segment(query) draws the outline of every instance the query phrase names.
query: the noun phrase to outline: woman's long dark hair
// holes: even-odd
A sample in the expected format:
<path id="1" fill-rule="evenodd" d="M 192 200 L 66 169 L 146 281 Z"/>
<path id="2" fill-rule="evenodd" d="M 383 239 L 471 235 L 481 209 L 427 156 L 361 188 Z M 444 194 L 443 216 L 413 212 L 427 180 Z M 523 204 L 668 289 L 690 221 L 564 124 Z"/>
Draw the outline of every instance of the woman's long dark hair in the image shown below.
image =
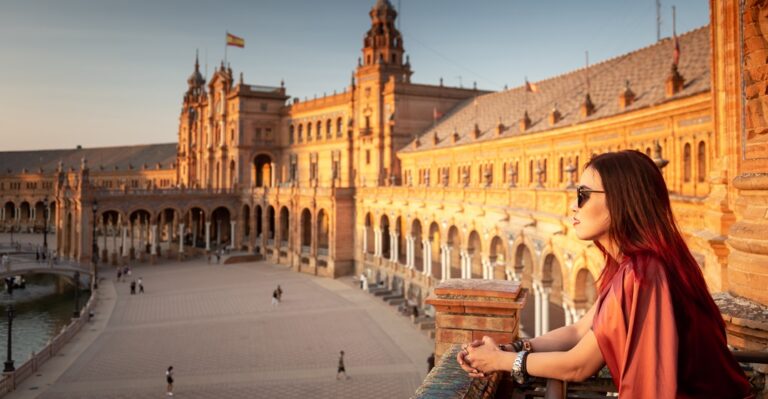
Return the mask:
<path id="1" fill-rule="evenodd" d="M 625 150 L 601 154 L 591 159 L 585 167 L 595 169 L 600 176 L 606 194 L 606 201 L 611 220 L 608 235 L 617 245 L 620 253 L 634 261 L 644 258 L 654 258 L 660 262 L 666 274 L 674 304 L 677 325 L 679 329 L 686 325 L 691 307 L 698 307 L 711 317 L 717 317 L 721 326 L 725 326 L 716 304 L 709 293 L 702 273 L 681 235 L 673 216 L 667 187 L 660 170 L 649 157 L 639 151 Z M 606 289 L 619 268 L 617 260 L 607 255 L 606 249 L 600 243 L 594 242 L 606 256 L 606 264 L 598 280 L 600 293 Z"/>

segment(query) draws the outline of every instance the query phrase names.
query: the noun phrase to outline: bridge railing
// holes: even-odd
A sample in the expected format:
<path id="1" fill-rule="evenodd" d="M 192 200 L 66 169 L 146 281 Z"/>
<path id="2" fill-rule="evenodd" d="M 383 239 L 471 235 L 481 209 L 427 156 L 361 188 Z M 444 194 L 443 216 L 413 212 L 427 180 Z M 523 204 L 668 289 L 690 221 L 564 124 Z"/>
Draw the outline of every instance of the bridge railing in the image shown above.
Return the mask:
<path id="1" fill-rule="evenodd" d="M 63 327 L 61 332 L 47 343 L 48 344 L 36 353 L 32 353 L 27 361 L 22 364 L 12 372 L 3 373 L 2 379 L 0 379 L 0 397 L 16 390 L 21 383 L 27 378 L 35 374 L 42 366 L 45 362 L 55 356 L 82 328 L 88 321 L 90 313 L 95 305 L 95 296 L 92 295 L 88 302 L 81 310 L 81 317 L 77 318 L 73 318 L 67 326 Z"/>

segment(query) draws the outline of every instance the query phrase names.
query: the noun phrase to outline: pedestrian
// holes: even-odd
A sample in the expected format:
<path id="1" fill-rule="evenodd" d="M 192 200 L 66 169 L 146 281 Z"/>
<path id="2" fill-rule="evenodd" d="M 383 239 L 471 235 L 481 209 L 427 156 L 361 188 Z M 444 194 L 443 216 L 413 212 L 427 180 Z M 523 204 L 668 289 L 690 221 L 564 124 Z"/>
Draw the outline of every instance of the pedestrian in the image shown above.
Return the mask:
<path id="1" fill-rule="evenodd" d="M 128 278 L 130 278 L 132 274 L 132 271 L 130 267 L 128 266 L 126 266 L 126 273 L 125 273 Z"/>
<path id="2" fill-rule="evenodd" d="M 168 396 L 173 396 L 173 385 L 174 381 L 173 376 L 173 366 L 169 366 L 165 373 L 166 377 L 167 387 L 166 391 Z"/>
<path id="3" fill-rule="evenodd" d="M 283 290 L 281 288 L 279 284 L 276 289 L 278 302 L 281 302 Z"/>
<path id="4" fill-rule="evenodd" d="M 753 398 L 749 381 L 728 347 L 723 318 L 707 287 L 702 271 L 676 225 L 667 185 L 660 169 L 650 157 L 637 150 L 601 153 L 588 161 L 581 175 L 572 204 L 574 236 L 580 239 L 592 241 L 602 254 L 605 262 L 597 288 L 597 300 L 579 321 L 528 340 L 520 340 L 500 346 L 489 336 L 464 345 L 457 357 L 458 364 L 472 377 L 481 377 L 497 370 L 510 372 L 514 380 L 522 384 L 532 376 L 558 380 L 581 381 L 591 376 L 607 365 L 620 398 Z"/>
<path id="5" fill-rule="evenodd" d="M 428 373 L 434 368 L 435 364 L 435 356 L 434 351 L 428 358 L 427 360 L 428 364 Z"/>
<path id="6" fill-rule="evenodd" d="M 144 289 L 142 277 L 139 277 L 137 282 L 139 290 L 139 293 L 143 294 L 144 293 Z"/>
<path id="7" fill-rule="evenodd" d="M 342 349 L 340 352 L 338 363 L 337 374 L 336 379 L 339 380 L 340 378 L 340 374 L 344 374 L 344 379 L 349 379 L 349 377 L 346 372 L 345 370 L 344 357 L 344 352 Z"/>
<path id="8" fill-rule="evenodd" d="M 120 267 L 118 267 L 117 272 L 117 282 L 120 282 L 122 278 L 122 268 Z"/>
<path id="9" fill-rule="evenodd" d="M 40 263 L 40 251 L 38 248 L 36 251 L 36 262 Z"/>
<path id="10" fill-rule="evenodd" d="M 136 293 L 136 281 L 134 280 L 132 280 L 130 284 L 130 293 L 131 295 L 135 295 Z"/>
<path id="11" fill-rule="evenodd" d="M 216 261 L 218 265 L 220 263 L 221 255 L 221 250 L 217 250 L 216 255 Z"/>
<path id="12" fill-rule="evenodd" d="M 279 303 L 278 294 L 277 290 L 274 290 L 272 296 L 272 306 L 274 307 L 278 306 Z"/>

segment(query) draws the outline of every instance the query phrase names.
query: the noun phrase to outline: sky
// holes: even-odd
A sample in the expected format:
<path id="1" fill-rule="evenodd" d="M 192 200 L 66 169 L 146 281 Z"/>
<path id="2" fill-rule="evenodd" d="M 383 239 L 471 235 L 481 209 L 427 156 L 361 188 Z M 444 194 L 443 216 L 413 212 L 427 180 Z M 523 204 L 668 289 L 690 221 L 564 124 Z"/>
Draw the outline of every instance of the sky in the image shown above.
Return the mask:
<path id="1" fill-rule="evenodd" d="M 109 146 L 175 142 L 186 80 L 193 70 L 196 50 L 207 79 L 225 56 L 225 31 L 245 38 L 245 49 L 230 47 L 226 56 L 236 77 L 242 71 L 246 84 L 278 86 L 283 79 L 290 97 L 310 98 L 346 88 L 361 52 L 363 36 L 370 26 L 369 12 L 376 0 L 131 0 L 0 0 L 0 151 Z M 399 22 L 415 83 L 437 84 L 442 76 L 445 85 L 471 87 L 475 81 L 480 89 L 495 90 L 522 85 L 526 76 L 532 82 L 584 67 L 586 50 L 591 64 L 653 44 L 656 39 L 656 0 L 389 0 L 399 11 Z M 661 38 L 672 35 L 672 5 L 676 5 L 678 34 L 709 24 L 708 0 L 679 0 L 675 3 L 661 2 Z"/>

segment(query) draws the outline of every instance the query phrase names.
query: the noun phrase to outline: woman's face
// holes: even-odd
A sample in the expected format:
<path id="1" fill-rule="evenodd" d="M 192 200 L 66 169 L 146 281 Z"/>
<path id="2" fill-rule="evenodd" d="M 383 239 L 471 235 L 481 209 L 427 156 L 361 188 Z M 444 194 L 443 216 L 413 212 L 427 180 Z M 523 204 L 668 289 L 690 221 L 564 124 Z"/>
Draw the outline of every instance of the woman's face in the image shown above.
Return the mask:
<path id="1" fill-rule="evenodd" d="M 578 208 L 578 201 L 574 202 L 571 207 L 574 212 L 574 218 L 573 222 L 576 235 L 579 239 L 603 241 L 607 239 L 610 223 L 610 214 L 606 202 L 606 193 L 591 192 L 586 194 L 589 198 L 582 202 L 582 207 Z M 585 170 L 581 175 L 578 185 L 585 190 L 605 191 L 600 177 L 596 170 L 590 167 Z"/>

